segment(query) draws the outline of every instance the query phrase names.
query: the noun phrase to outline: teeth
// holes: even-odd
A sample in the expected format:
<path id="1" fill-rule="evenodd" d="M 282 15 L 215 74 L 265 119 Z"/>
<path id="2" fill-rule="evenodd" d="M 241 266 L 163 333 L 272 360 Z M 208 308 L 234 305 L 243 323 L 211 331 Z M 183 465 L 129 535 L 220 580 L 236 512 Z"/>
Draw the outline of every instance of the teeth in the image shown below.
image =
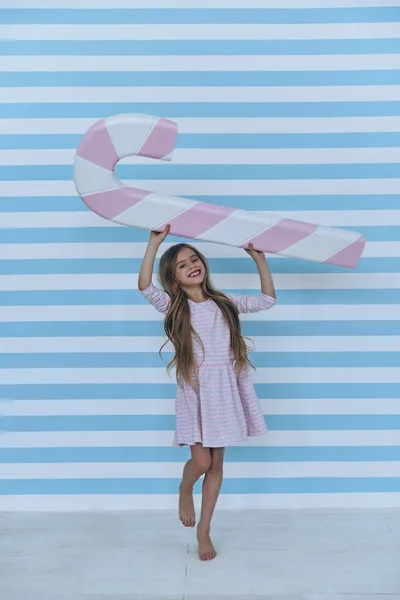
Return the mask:
<path id="1" fill-rule="evenodd" d="M 194 272 L 189 275 L 190 278 L 192 278 L 200 274 L 200 271 L 198 270 Z"/>

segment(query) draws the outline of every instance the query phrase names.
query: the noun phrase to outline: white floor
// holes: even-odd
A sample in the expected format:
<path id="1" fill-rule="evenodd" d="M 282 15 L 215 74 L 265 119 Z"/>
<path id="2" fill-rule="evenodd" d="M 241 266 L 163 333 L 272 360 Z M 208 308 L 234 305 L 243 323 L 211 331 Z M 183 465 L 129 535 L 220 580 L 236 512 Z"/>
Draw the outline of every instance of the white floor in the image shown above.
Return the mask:
<path id="1" fill-rule="evenodd" d="M 213 562 L 202 563 L 197 559 L 194 531 L 185 530 L 175 518 L 175 512 L 52 513 L 0 513 L 0 600 L 155 600 L 159 598 L 174 600 L 251 600 L 400 600 L 400 511 L 391 510 L 362 512 L 353 511 L 221 511 L 216 514 L 214 526 L 214 539 L 219 555 Z"/>

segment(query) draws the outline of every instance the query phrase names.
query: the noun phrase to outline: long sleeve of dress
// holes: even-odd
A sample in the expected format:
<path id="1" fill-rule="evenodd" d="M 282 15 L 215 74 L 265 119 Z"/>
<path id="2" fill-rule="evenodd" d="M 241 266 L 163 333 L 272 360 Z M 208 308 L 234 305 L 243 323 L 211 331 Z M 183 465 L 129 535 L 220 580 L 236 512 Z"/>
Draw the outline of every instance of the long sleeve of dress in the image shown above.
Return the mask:
<path id="1" fill-rule="evenodd" d="M 150 283 L 149 287 L 141 291 L 142 295 L 146 298 L 146 300 L 156 308 L 156 310 L 164 314 L 167 314 L 170 304 L 170 298 L 167 293 L 159 289 L 152 283 Z"/>
<path id="2" fill-rule="evenodd" d="M 272 308 L 276 304 L 276 300 L 275 298 L 262 293 L 255 295 L 241 295 L 228 293 L 226 295 L 235 305 L 240 313 L 253 313 L 258 312 Z"/>

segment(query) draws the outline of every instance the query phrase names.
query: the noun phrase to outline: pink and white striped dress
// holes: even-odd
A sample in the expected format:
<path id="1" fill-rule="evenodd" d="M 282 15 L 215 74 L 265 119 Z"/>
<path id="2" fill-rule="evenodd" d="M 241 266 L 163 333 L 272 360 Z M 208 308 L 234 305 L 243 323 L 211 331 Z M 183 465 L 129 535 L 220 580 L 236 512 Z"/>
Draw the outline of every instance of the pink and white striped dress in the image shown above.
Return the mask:
<path id="1" fill-rule="evenodd" d="M 238 376 L 236 372 L 231 349 L 229 328 L 221 312 L 215 303 L 210 299 L 199 304 L 189 300 L 192 326 L 202 340 L 204 352 L 197 340 L 193 338 L 193 350 L 198 369 L 199 388 L 195 389 L 188 384 L 178 385 L 176 400 L 176 429 L 173 446 L 177 447 L 194 445 L 199 442 L 205 447 L 215 448 L 240 444 L 249 436 L 265 435 L 267 429 L 259 402 L 252 382 L 249 368 L 244 368 Z M 245 295 L 227 294 L 228 298 L 234 303 L 240 313 L 249 313 L 269 309 L 276 303 L 275 298 L 262 294 L 251 296 Z M 170 297 L 151 283 L 141 294 L 160 312 L 165 314 L 169 309 Z"/>

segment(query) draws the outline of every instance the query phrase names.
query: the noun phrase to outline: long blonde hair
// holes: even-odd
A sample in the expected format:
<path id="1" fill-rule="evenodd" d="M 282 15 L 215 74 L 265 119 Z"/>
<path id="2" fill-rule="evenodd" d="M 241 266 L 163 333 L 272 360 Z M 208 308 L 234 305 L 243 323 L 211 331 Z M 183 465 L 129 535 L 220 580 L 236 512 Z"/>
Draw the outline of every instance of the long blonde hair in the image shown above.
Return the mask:
<path id="1" fill-rule="evenodd" d="M 169 372 L 175 365 L 178 382 L 186 382 L 191 385 L 195 384 L 194 356 L 192 338 L 196 338 L 202 347 L 202 341 L 191 325 L 189 304 L 187 295 L 179 286 L 175 278 L 175 269 L 177 257 L 180 251 L 185 248 L 193 251 L 203 263 L 205 267 L 205 276 L 201 285 L 207 299 L 212 299 L 221 311 L 230 331 L 230 344 L 238 373 L 246 365 L 252 366 L 248 357 L 248 348 L 242 335 L 238 311 L 236 307 L 227 296 L 213 287 L 210 278 L 207 260 L 197 249 L 188 244 L 182 243 L 170 247 L 161 257 L 159 268 L 159 280 L 164 290 L 171 298 L 170 306 L 164 321 L 164 328 L 167 340 L 160 350 L 160 355 L 167 342 L 172 342 L 175 352 L 174 357 L 168 365 Z"/>

